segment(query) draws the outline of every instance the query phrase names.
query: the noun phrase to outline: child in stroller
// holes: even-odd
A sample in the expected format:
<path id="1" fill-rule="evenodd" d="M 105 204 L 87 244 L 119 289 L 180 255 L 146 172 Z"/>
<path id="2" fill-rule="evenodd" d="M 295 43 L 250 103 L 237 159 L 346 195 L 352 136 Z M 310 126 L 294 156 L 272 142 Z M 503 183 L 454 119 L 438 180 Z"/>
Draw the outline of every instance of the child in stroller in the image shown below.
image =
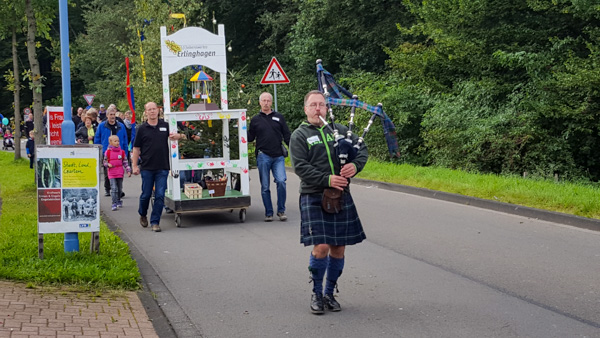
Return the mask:
<path id="1" fill-rule="evenodd" d="M 8 128 L 6 128 L 4 132 L 3 139 L 4 137 L 3 144 L 3 150 L 8 150 L 8 148 L 12 148 L 13 150 L 15 149 L 14 144 L 14 142 L 11 130 Z"/>

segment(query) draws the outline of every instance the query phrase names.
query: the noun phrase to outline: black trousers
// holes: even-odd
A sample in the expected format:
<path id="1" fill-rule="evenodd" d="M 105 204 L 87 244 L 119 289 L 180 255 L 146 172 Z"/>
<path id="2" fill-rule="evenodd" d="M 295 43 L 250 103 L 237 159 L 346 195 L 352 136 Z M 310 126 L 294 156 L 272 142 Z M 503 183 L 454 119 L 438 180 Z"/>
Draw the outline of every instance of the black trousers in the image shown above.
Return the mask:
<path id="1" fill-rule="evenodd" d="M 111 188 L 110 184 L 110 180 L 108 177 L 108 168 L 104 167 L 103 166 L 104 170 L 104 184 L 105 192 L 109 194 L 110 194 Z"/>

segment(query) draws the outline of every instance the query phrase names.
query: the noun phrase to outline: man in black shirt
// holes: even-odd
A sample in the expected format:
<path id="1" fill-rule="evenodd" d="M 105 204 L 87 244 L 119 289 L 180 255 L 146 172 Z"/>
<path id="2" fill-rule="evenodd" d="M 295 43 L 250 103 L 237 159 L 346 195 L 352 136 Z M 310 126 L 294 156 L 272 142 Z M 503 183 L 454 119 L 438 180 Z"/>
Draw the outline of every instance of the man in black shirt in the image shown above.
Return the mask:
<path id="1" fill-rule="evenodd" d="M 265 92 L 260 95 L 259 100 L 262 111 L 251 119 L 248 134 L 248 142 L 256 141 L 256 156 L 261 186 L 261 194 L 265 210 L 265 221 L 269 222 L 273 220 L 273 209 L 270 190 L 270 172 L 272 170 L 277 189 L 277 215 L 282 222 L 288 219 L 285 213 L 286 191 L 286 183 L 285 160 L 282 147 L 282 141 L 289 145 L 291 133 L 286 123 L 283 115 L 271 109 L 272 101 L 272 97 L 270 93 Z"/>
<path id="2" fill-rule="evenodd" d="M 72 120 L 75 126 L 77 127 L 82 121 L 81 114 L 82 116 L 83 108 L 79 106 L 75 114 L 72 114 Z"/>
<path id="3" fill-rule="evenodd" d="M 169 155 L 169 140 L 178 140 L 182 138 L 181 134 L 176 133 L 169 136 L 169 127 L 168 123 L 159 118 L 159 111 L 156 103 L 152 102 L 148 102 L 145 106 L 145 113 L 148 120 L 138 127 L 133 145 L 132 158 L 133 175 L 142 175 L 142 192 L 140 196 L 138 212 L 140 216 L 140 224 L 144 227 L 148 226 L 147 212 L 154 187 L 154 201 L 150 221 L 152 231 L 157 232 L 162 231 L 159 225 L 164 203 L 164 197 L 167 186 L 167 178 L 170 170 Z M 142 168 L 140 171 L 139 162 L 140 157 L 143 158 Z"/>

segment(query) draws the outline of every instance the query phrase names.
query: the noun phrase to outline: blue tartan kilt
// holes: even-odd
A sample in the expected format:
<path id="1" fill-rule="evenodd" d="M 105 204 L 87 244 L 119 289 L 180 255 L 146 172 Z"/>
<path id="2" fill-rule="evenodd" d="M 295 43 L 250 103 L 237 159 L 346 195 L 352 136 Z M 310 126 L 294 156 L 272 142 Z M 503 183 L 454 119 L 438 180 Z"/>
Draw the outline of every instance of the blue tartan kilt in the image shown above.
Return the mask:
<path id="1" fill-rule="evenodd" d="M 345 192 L 342 196 L 342 210 L 336 214 L 332 214 L 324 212 L 321 205 L 322 193 L 306 194 L 301 194 L 299 200 L 301 216 L 301 237 L 300 242 L 306 246 L 320 244 L 326 244 L 338 246 L 343 246 L 356 244 L 362 242 L 366 237 L 354 203 L 350 193 Z"/>

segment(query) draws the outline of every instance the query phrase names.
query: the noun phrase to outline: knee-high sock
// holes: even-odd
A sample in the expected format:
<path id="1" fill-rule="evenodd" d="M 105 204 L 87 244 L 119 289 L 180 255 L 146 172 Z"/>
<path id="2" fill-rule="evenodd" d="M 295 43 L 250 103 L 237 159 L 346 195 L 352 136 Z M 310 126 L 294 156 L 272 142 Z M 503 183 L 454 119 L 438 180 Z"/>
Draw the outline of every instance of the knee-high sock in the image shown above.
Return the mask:
<path id="1" fill-rule="evenodd" d="M 327 270 L 327 258 L 318 259 L 314 257 L 311 252 L 311 254 L 308 268 L 311 274 L 311 278 L 313 283 L 313 292 L 319 294 L 323 294 L 323 280 L 325 273 Z"/>
<path id="2" fill-rule="evenodd" d="M 339 277 L 342 273 L 344 265 L 344 258 L 335 258 L 331 256 L 328 256 L 327 277 L 326 285 L 325 289 L 325 293 L 330 295 L 334 293 L 333 292 Z"/>

